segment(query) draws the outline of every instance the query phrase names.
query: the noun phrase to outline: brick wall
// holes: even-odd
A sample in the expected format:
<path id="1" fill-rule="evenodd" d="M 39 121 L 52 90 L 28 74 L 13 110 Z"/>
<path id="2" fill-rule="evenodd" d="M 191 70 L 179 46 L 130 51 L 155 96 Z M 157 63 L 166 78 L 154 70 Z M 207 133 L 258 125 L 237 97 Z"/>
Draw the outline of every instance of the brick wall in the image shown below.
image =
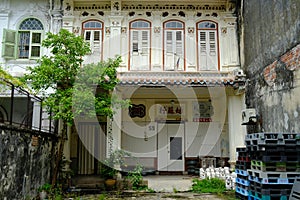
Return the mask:
<path id="1" fill-rule="evenodd" d="M 278 66 L 283 64 L 286 69 L 291 71 L 298 70 L 300 67 L 300 44 L 290 50 L 284 54 L 278 59 L 276 60 L 271 64 L 267 66 L 263 69 L 263 73 L 264 79 L 269 86 L 271 86 L 275 83 L 277 76 L 276 68 L 278 68 Z"/>

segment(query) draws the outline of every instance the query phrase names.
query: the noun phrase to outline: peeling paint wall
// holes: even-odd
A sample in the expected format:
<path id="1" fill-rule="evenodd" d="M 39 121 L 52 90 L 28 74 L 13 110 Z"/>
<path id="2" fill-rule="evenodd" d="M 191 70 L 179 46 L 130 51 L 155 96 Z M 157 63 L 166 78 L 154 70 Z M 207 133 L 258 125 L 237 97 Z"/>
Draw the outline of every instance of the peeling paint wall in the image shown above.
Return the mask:
<path id="1" fill-rule="evenodd" d="M 50 175 L 53 157 L 52 147 L 54 143 L 49 137 L 38 137 L 38 142 L 32 140 L 32 134 L 36 134 L 38 132 L 29 131 L 25 131 L 19 128 L 9 127 L 5 125 L 0 125 L 0 195 L 0 199 L 22 199 L 35 197 L 37 193 L 37 189 L 39 186 L 50 182 Z"/>
<path id="2" fill-rule="evenodd" d="M 300 7 L 300 0 L 268 0 L 264 1 L 254 0 L 243 1 L 241 13 L 243 31 L 241 34 L 243 49 L 243 67 L 249 80 L 246 89 L 246 104 L 248 108 L 256 108 L 259 119 L 260 127 L 259 131 L 274 132 L 300 132 L 299 118 L 300 110 L 300 29 L 300 17 L 299 13 Z"/>

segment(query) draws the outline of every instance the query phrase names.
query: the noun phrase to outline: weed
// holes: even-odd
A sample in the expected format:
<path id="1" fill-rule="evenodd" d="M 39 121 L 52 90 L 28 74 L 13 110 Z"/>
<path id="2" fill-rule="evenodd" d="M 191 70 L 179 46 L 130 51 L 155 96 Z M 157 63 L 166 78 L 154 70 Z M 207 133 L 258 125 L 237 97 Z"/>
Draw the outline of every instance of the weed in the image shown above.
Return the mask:
<path id="1" fill-rule="evenodd" d="M 175 188 L 173 188 L 173 193 L 178 193 L 178 190 Z"/>
<path id="2" fill-rule="evenodd" d="M 105 200 L 106 199 L 106 195 L 104 194 L 100 194 L 98 198 L 98 200 Z"/>
<path id="3" fill-rule="evenodd" d="M 147 187 L 146 191 L 149 193 L 155 193 L 155 190 L 151 188 Z"/>
<path id="4" fill-rule="evenodd" d="M 127 177 L 130 181 L 132 185 L 132 188 L 137 190 L 144 189 L 144 188 L 145 187 L 141 188 L 140 189 L 141 185 L 143 179 L 142 174 L 143 167 L 141 165 L 137 165 L 134 170 L 133 170 L 129 172 Z"/>

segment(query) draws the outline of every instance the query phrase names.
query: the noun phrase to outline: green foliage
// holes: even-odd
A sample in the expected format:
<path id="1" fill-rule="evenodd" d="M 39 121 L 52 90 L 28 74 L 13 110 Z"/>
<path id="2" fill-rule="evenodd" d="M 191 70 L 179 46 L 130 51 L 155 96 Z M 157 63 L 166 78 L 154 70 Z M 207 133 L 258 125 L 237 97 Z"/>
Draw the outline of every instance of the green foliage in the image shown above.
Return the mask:
<path id="1" fill-rule="evenodd" d="M 38 61 L 39 65 L 34 67 L 29 67 L 30 74 L 25 75 L 24 81 L 29 81 L 34 90 L 43 94 L 48 98 L 43 102 L 47 105 L 48 111 L 54 113 L 53 119 L 61 119 L 69 124 L 73 124 L 72 101 L 73 88 L 76 78 L 76 76 L 83 62 L 82 57 L 90 51 L 88 44 L 84 41 L 82 37 L 78 37 L 66 30 L 61 29 L 59 34 L 47 33 L 47 37 L 42 43 L 43 47 L 51 49 L 52 56 L 44 56 Z M 51 89 L 55 92 L 49 95 L 45 92 L 50 89 Z"/>
<path id="2" fill-rule="evenodd" d="M 146 190 L 148 193 L 155 193 L 155 190 L 151 188 L 147 187 Z"/>
<path id="3" fill-rule="evenodd" d="M 52 184 L 46 183 L 42 185 L 38 188 L 39 193 L 40 192 L 45 191 L 46 192 L 50 192 L 52 186 L 50 185 Z"/>
<path id="4" fill-rule="evenodd" d="M 193 179 L 192 191 L 198 193 L 216 193 L 218 194 L 222 193 L 226 191 L 225 182 L 226 181 L 216 178 L 213 178 L 209 179 L 205 179 L 201 180 L 197 179 Z"/>
<path id="5" fill-rule="evenodd" d="M 14 77 L 0 66 L 0 84 L 5 84 L 3 85 L 7 84 L 4 82 L 7 81 L 11 83 L 15 86 L 24 88 L 29 89 L 19 78 Z"/>
<path id="6" fill-rule="evenodd" d="M 24 81 L 29 81 L 32 87 L 35 91 L 43 94 L 46 98 L 44 102 L 47 105 L 48 111 L 54 113 L 53 119 L 60 119 L 72 126 L 74 117 L 84 114 L 89 117 L 94 117 L 98 115 L 108 116 L 112 117 L 113 113 L 112 106 L 120 105 L 121 106 L 129 106 L 128 101 L 119 100 L 114 96 L 111 93 L 118 83 L 117 75 L 117 69 L 121 62 L 121 58 L 110 59 L 106 62 L 101 62 L 94 64 L 90 64 L 82 67 L 83 57 L 90 52 L 88 44 L 84 41 L 82 37 L 79 37 L 62 28 L 58 34 L 48 33 L 47 38 L 43 41 L 42 45 L 47 48 L 51 49 L 52 56 L 43 56 L 39 61 L 39 66 L 33 67 L 29 67 L 30 74 L 24 76 Z M 49 89 L 55 92 L 48 94 Z M 95 88 L 101 89 L 101 91 Z"/>
<path id="7" fill-rule="evenodd" d="M 105 200 L 106 199 L 106 195 L 104 194 L 100 194 L 98 198 L 98 200 Z"/>
<path id="8" fill-rule="evenodd" d="M 143 178 L 142 176 L 142 172 L 143 168 L 139 163 L 133 170 L 129 172 L 127 177 L 130 181 L 132 185 L 132 188 L 135 189 L 140 189 Z"/>
<path id="9" fill-rule="evenodd" d="M 74 88 L 73 103 L 73 111 L 76 115 L 92 117 L 98 115 L 113 117 L 114 112 L 112 108 L 125 107 L 129 107 L 129 101 L 125 100 L 119 100 L 118 96 L 111 93 L 119 82 L 117 78 L 117 69 L 121 62 L 121 57 L 119 56 L 114 59 L 108 59 L 105 63 L 104 61 L 94 64 L 89 64 L 80 69 L 77 78 Z"/>
<path id="10" fill-rule="evenodd" d="M 130 156 L 131 155 L 127 152 L 123 150 L 116 150 L 110 154 L 110 156 L 101 163 L 100 172 L 101 176 L 105 178 L 114 178 L 118 170 L 114 168 L 117 166 L 120 167 L 124 164 L 124 160 L 126 156 Z"/>
<path id="11" fill-rule="evenodd" d="M 61 185 L 59 185 L 56 187 L 52 187 L 52 185 L 48 183 L 46 183 L 44 184 L 38 188 L 38 192 L 42 192 L 42 191 L 46 192 L 49 199 L 58 200 L 62 200 L 63 198 L 63 193 L 61 187 Z"/>

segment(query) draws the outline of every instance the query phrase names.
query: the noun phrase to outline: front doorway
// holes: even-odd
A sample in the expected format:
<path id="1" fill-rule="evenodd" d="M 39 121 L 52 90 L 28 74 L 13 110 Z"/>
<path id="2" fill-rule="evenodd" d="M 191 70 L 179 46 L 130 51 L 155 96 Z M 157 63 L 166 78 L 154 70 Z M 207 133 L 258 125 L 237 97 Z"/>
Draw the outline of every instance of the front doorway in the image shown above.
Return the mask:
<path id="1" fill-rule="evenodd" d="M 99 167 L 99 162 L 105 160 L 106 150 L 106 124 L 92 123 L 79 123 L 78 128 L 78 156 L 77 154 L 78 160 L 78 171 L 77 173 L 81 175 L 85 175 L 98 174 L 99 172 L 98 165 Z"/>
<path id="2" fill-rule="evenodd" d="M 183 123 L 158 123 L 158 171 L 184 171 L 184 133 L 185 127 L 184 129 L 185 124 Z"/>

